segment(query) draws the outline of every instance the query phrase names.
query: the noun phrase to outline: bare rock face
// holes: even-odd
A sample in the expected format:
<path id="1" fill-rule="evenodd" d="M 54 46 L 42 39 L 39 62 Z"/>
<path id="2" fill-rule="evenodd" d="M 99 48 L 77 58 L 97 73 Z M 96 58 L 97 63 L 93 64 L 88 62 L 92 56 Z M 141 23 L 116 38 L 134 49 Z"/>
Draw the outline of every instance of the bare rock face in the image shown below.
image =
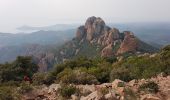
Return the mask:
<path id="1" fill-rule="evenodd" d="M 123 42 L 121 44 L 119 49 L 117 53 L 120 54 L 127 52 L 135 52 L 136 51 L 138 42 L 137 39 L 132 32 L 126 31 L 124 32 L 124 36 L 125 34 Z"/>
<path id="2" fill-rule="evenodd" d="M 116 53 L 120 54 L 131 51 L 135 51 L 137 47 L 137 41 L 135 37 L 132 32 L 129 32 L 127 31 L 123 33 L 120 33 L 118 29 L 114 28 L 111 29 L 110 27 L 106 26 L 104 21 L 99 17 L 95 17 L 93 16 L 88 18 L 85 24 L 85 26 L 80 26 L 77 30 L 76 34 L 76 38 L 82 40 L 86 40 L 90 42 L 92 44 L 98 44 L 102 46 L 104 48 L 101 51 L 101 56 L 104 57 L 109 57 L 115 55 Z M 118 47 L 118 52 L 113 50 L 113 48 L 119 43 L 121 45 L 119 49 Z M 124 37 L 122 40 L 121 34 L 125 36 Z"/>
<path id="3" fill-rule="evenodd" d="M 128 52 L 135 53 L 138 51 L 140 52 L 140 49 L 142 52 L 144 48 L 141 49 L 139 45 L 141 44 L 143 46 L 147 47 L 145 43 L 143 43 L 135 37 L 133 33 L 129 31 L 121 32 L 117 29 L 115 28 L 111 28 L 104 24 L 106 23 L 99 17 L 96 17 L 92 16 L 87 19 L 84 26 L 80 26 L 77 30 L 76 35 L 76 37 L 79 41 L 78 45 L 85 43 L 85 42 L 89 42 L 90 44 L 91 45 L 95 47 L 96 45 L 100 47 L 101 48 L 99 52 L 102 57 L 109 57 L 121 54 Z"/>
<path id="4" fill-rule="evenodd" d="M 110 44 L 114 43 L 114 41 L 118 40 L 120 36 L 119 30 L 115 28 L 111 29 L 107 28 L 109 29 L 106 29 L 104 34 L 103 35 L 99 37 L 98 42 L 98 44 L 100 44 L 104 46 L 106 46 Z"/>
<path id="5" fill-rule="evenodd" d="M 92 40 L 95 35 L 100 34 L 104 31 L 105 23 L 102 19 L 98 17 L 98 18 L 93 16 L 93 17 L 88 18 L 85 24 L 85 28 L 87 33 L 87 35 L 86 39 L 90 41 Z"/>
<path id="6" fill-rule="evenodd" d="M 101 55 L 103 57 L 108 57 L 113 56 L 114 52 L 113 54 L 112 45 L 113 44 L 111 44 L 107 46 L 102 50 Z"/>
<path id="7" fill-rule="evenodd" d="M 78 27 L 76 34 L 76 36 L 78 39 L 82 39 L 86 32 L 86 31 L 84 26 L 79 26 L 81 27 Z"/>

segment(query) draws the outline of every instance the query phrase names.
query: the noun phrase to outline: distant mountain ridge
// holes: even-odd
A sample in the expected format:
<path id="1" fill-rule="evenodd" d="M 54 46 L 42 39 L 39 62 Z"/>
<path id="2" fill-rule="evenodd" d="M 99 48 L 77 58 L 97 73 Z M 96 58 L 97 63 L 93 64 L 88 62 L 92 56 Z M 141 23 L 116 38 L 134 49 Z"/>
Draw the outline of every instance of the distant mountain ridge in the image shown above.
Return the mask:
<path id="1" fill-rule="evenodd" d="M 19 30 L 23 30 L 24 32 L 24 30 L 28 31 L 35 30 L 43 30 L 50 31 L 48 30 L 55 31 L 60 31 L 74 29 L 79 25 L 77 24 L 55 24 L 57 25 L 45 26 L 41 27 L 37 27 L 27 26 L 27 25 L 16 28 Z"/>
<path id="2" fill-rule="evenodd" d="M 73 39 L 73 35 L 75 32 L 75 30 L 71 30 L 59 31 L 45 31 L 42 30 L 28 34 L 16 34 L 4 33 L 0 33 L 0 43 L 1 43 L 0 45 L 5 46 L 13 46 L 17 45 L 30 44 L 38 44 L 42 45 L 55 44 L 60 44 L 65 42 L 63 41 L 67 41 L 71 39 L 72 37 Z"/>
<path id="3" fill-rule="evenodd" d="M 93 17 L 95 16 L 91 17 L 90 17 L 86 20 L 85 25 L 83 25 L 77 28 L 77 30 L 73 29 L 74 30 L 58 31 L 41 31 L 35 32 L 31 34 L 0 34 L 0 43 L 1 41 L 0 50 L 0 55 L 1 53 L 0 61 L 11 60 L 9 61 L 14 60 L 16 56 L 20 55 L 29 56 L 33 56 L 34 59 L 36 63 L 40 66 L 39 70 L 42 71 L 46 71 L 53 67 L 54 65 L 55 64 L 63 62 L 63 61 L 81 56 L 94 57 L 117 57 L 121 56 L 125 54 L 135 54 L 152 53 L 157 51 L 157 48 L 154 47 L 140 40 L 133 32 L 129 31 L 123 31 L 116 28 L 111 28 L 105 24 L 104 20 L 99 17 Z M 6 47 L 2 48 L 3 45 L 8 45 L 8 47 Z M 77 35 L 74 37 L 73 33 Z M 61 46 L 57 45 L 60 44 Z M 6 51 L 5 53 L 3 52 Z"/>

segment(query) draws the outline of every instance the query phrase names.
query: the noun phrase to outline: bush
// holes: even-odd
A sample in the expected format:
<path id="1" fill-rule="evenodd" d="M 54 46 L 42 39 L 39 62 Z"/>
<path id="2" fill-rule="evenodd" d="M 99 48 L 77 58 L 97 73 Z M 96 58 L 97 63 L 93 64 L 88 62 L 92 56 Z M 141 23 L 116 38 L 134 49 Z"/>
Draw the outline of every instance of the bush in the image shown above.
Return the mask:
<path id="1" fill-rule="evenodd" d="M 3 86 L 1 87 L 0 88 L 0 100 L 20 100 L 20 95 L 16 93 L 16 91 L 13 87 L 7 86 Z"/>
<path id="2" fill-rule="evenodd" d="M 77 88 L 75 86 L 69 85 L 63 85 L 59 91 L 59 92 L 62 97 L 69 98 L 69 97 L 77 92 Z"/>
<path id="3" fill-rule="evenodd" d="M 33 90 L 33 89 L 32 85 L 26 82 L 22 82 L 20 85 L 18 92 L 22 94 L 27 93 Z"/>
<path id="4" fill-rule="evenodd" d="M 67 83 L 68 85 L 68 83 L 79 84 L 97 84 L 98 82 L 95 76 L 92 75 L 87 73 L 87 72 L 79 70 L 78 68 L 77 70 L 75 69 L 76 70 L 68 69 L 69 68 L 66 69 L 62 72 L 57 75 L 57 80 L 63 83 Z"/>
<path id="5" fill-rule="evenodd" d="M 57 75 L 57 81 L 68 84 L 71 83 L 75 83 L 75 81 L 76 75 L 74 74 L 72 69 L 68 68 L 65 68 L 67 69 L 63 69 L 65 70 L 61 72 Z"/>
<path id="6" fill-rule="evenodd" d="M 44 73 L 38 72 L 40 73 L 35 73 L 32 78 L 34 86 L 35 85 L 40 85 L 44 84 L 49 85 L 53 83 L 55 78 L 50 74 L 52 73 Z"/>
<path id="7" fill-rule="evenodd" d="M 76 84 L 98 84 L 99 83 L 96 77 L 95 76 L 90 74 L 86 72 L 80 71 L 82 70 L 75 70 L 74 73 L 76 74 L 75 81 Z"/>
<path id="8" fill-rule="evenodd" d="M 28 76 L 30 79 L 34 73 L 38 71 L 38 66 L 33 62 L 31 57 L 26 57 L 18 56 L 16 60 L 10 63 L 7 63 L 0 65 L 0 82 L 3 83 L 1 82 L 14 81 L 22 81 L 24 76 Z"/>
<path id="9" fill-rule="evenodd" d="M 101 87 L 99 91 L 103 96 L 109 93 L 109 89 L 105 87 L 102 87 L 102 89 Z"/>
<path id="10" fill-rule="evenodd" d="M 139 90 L 143 91 L 147 91 L 153 93 L 157 93 L 159 89 L 158 85 L 156 83 L 152 81 L 150 81 L 150 82 L 142 84 L 139 88 Z"/>
<path id="11" fill-rule="evenodd" d="M 127 82 L 128 81 L 132 80 L 133 79 L 131 75 L 130 74 L 129 70 L 127 68 L 121 67 L 119 68 L 115 68 L 111 71 L 110 76 L 110 81 L 114 81 L 115 79 L 119 79 Z"/>

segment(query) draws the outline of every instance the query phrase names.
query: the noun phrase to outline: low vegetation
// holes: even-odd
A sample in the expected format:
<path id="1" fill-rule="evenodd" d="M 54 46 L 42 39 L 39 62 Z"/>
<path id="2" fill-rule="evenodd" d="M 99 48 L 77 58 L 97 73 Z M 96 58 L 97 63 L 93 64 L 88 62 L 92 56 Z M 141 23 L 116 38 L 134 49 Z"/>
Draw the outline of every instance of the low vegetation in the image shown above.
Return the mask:
<path id="1" fill-rule="evenodd" d="M 115 79 L 119 79 L 125 81 L 129 81 L 133 79 L 140 79 L 144 78 L 146 79 L 157 75 L 163 72 L 166 76 L 170 74 L 170 46 L 167 46 L 160 51 L 160 52 L 153 56 L 154 55 L 131 56 L 119 61 L 118 62 L 116 58 L 102 58 L 98 57 L 93 59 L 91 58 L 81 57 L 71 60 L 66 61 L 63 63 L 57 65 L 54 69 L 49 72 L 43 73 L 38 72 L 38 66 L 32 61 L 31 57 L 18 57 L 14 62 L 2 64 L 0 66 L 0 99 L 5 100 L 14 100 L 20 97 L 20 95 L 28 92 L 32 90 L 35 84 L 36 85 L 42 85 L 44 84 L 49 85 L 55 82 L 59 83 L 64 86 L 62 86 L 62 87 L 60 91 L 61 96 L 68 98 L 73 94 L 78 94 L 78 91 L 74 86 L 70 85 L 64 85 L 62 84 L 99 84 L 113 81 Z M 140 86 L 140 90 L 144 91 L 148 90 L 147 91 L 155 93 L 159 91 L 158 85 L 152 82 L 148 82 L 150 83 L 143 84 Z M 106 89 L 102 89 L 104 90 L 101 90 L 102 94 L 106 94 L 108 92 Z M 28 80 L 25 80 L 24 76 L 27 76 Z M 128 95 L 130 95 L 135 94 L 130 92 L 128 93 L 132 93 Z M 124 86 L 120 83 L 120 87 Z M 135 98 L 135 95 L 132 96 Z M 129 91 L 131 90 L 126 90 Z"/>
<path id="2" fill-rule="evenodd" d="M 139 88 L 139 90 L 143 91 L 147 91 L 152 93 L 156 93 L 160 90 L 159 89 L 158 85 L 154 82 L 151 81 L 151 82 L 146 83 L 142 84 Z"/>

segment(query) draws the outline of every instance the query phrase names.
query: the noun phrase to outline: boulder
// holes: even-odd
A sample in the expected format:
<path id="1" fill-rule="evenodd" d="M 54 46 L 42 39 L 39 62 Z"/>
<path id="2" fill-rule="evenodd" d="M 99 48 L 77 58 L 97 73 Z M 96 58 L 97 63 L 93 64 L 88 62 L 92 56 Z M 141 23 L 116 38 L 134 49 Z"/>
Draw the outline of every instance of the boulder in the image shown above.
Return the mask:
<path id="1" fill-rule="evenodd" d="M 142 96 L 141 95 L 141 100 L 162 100 L 160 98 L 155 96 L 151 94 L 147 94 Z"/>
<path id="2" fill-rule="evenodd" d="M 59 84 L 53 84 L 49 86 L 48 94 L 49 92 L 49 94 L 55 91 L 56 93 L 60 87 L 61 89 L 61 85 Z"/>
<path id="3" fill-rule="evenodd" d="M 107 100 L 117 100 L 116 97 L 116 95 L 115 94 L 110 92 L 110 93 L 107 94 L 103 97 Z"/>
<path id="4" fill-rule="evenodd" d="M 125 82 L 121 80 L 117 79 L 115 79 L 112 83 L 112 88 L 116 88 L 115 89 L 119 87 L 119 84 L 125 84 Z"/>
<path id="5" fill-rule="evenodd" d="M 95 91 L 93 92 L 87 96 L 85 97 L 81 97 L 80 100 L 99 100 L 103 97 L 100 95 L 98 95 L 98 91 Z"/>

